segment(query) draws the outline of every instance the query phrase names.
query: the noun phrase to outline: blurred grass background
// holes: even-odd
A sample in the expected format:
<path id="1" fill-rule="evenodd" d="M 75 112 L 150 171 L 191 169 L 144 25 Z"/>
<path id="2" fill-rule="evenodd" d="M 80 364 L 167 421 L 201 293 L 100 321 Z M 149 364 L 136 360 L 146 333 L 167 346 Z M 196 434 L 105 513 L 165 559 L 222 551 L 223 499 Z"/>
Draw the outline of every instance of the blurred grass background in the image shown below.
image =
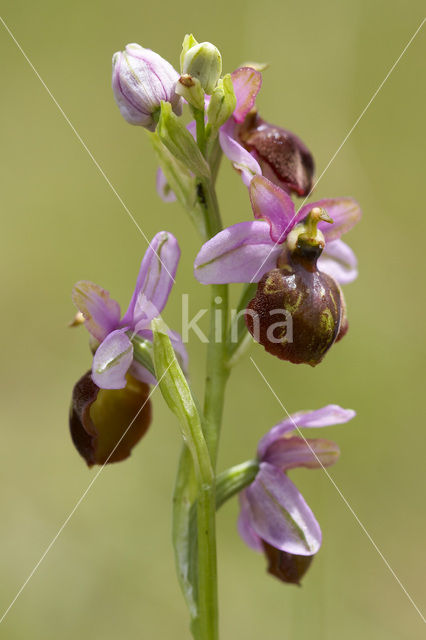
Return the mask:
<path id="1" fill-rule="evenodd" d="M 74 282 L 84 277 L 104 286 L 126 307 L 146 244 L 4 28 L 0 28 L 3 98 L 0 105 L 2 199 L 1 267 L 2 297 L 0 498 L 1 502 L 0 609 L 4 611 L 93 477 L 73 448 L 68 434 L 67 417 L 71 387 L 90 364 L 86 332 L 66 328 L 74 312 L 69 293 Z M 177 66 L 183 34 L 191 30 L 199 40 L 209 40 L 221 47 L 226 71 L 247 60 L 271 61 L 258 102 L 264 118 L 296 131 L 314 152 L 319 175 L 423 18 L 421 1 L 293 2 L 170 2 L 70 2 L 3 0 L 0 13 L 149 238 L 162 227 L 176 234 L 184 250 L 178 280 L 165 316 L 172 326 L 180 315 L 180 294 L 189 292 L 193 310 L 206 306 L 208 291 L 192 279 L 192 262 L 200 244 L 179 206 L 162 203 L 154 192 L 155 164 L 145 132 L 124 122 L 113 100 L 110 85 L 111 54 L 133 40 L 156 50 Z M 290 412 L 336 403 L 358 410 L 356 421 L 324 432 L 342 447 L 341 461 L 331 472 L 336 482 L 418 605 L 424 605 L 424 356 L 424 240 L 426 230 L 421 189 L 424 182 L 424 81 L 425 33 L 421 31 L 325 175 L 317 190 L 318 197 L 354 195 L 364 210 L 363 223 L 347 237 L 360 259 L 360 279 L 346 288 L 351 330 L 319 368 L 295 367 L 267 356 L 259 346 L 251 353 Z M 105 469 L 2 624 L 3 638 L 188 639 L 187 617 L 175 579 L 170 539 L 170 501 L 179 446 L 178 428 L 157 393 L 154 397 L 155 422 L 128 462 Z M 264 560 L 245 547 L 236 534 L 237 501 L 227 504 L 218 516 L 220 590 L 222 638 L 345 639 L 401 640 L 422 638 L 422 620 L 323 472 L 303 470 L 292 474 L 320 521 L 325 542 L 301 589 L 283 585 L 266 574 Z M 260 436 L 283 416 L 282 410 L 248 359 L 234 370 L 227 399 L 220 469 L 252 456 Z M 250 218 L 246 191 L 225 160 L 218 185 L 226 224 Z M 204 349 L 195 338 L 189 347 L 194 385 L 201 392 Z"/>

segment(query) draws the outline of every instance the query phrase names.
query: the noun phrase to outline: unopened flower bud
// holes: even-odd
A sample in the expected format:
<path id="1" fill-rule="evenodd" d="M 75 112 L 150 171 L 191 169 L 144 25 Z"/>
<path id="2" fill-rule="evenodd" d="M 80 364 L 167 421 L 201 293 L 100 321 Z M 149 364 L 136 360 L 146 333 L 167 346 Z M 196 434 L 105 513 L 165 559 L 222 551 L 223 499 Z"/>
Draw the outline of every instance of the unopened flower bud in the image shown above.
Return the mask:
<path id="1" fill-rule="evenodd" d="M 122 115 L 131 124 L 143 126 L 153 132 L 162 101 L 169 102 L 172 106 L 174 112 L 179 116 L 182 111 L 182 100 L 175 90 L 179 75 L 169 63 L 156 53 L 137 44 L 128 44 L 123 52 L 116 52 L 113 57 L 112 86 L 115 99 Z"/>
<path id="2" fill-rule="evenodd" d="M 253 154 L 261 167 L 263 175 L 271 181 L 289 193 L 293 192 L 300 196 L 305 196 L 312 190 L 314 171 L 314 160 L 306 145 L 293 133 L 280 127 L 268 123 L 261 119 L 256 112 L 251 112 L 247 116 L 239 131 L 239 138 L 242 145 Z"/>
<path id="3" fill-rule="evenodd" d="M 185 52 L 182 57 L 182 73 L 187 74 L 199 80 L 202 88 L 207 94 L 211 95 L 214 90 L 222 72 L 222 59 L 219 50 L 212 44 L 208 42 L 203 42 L 190 47 Z M 184 39 L 184 49 L 186 47 Z"/>
<path id="4" fill-rule="evenodd" d="M 265 554 L 268 561 L 268 573 L 269 573 L 285 583 L 295 584 L 300 586 L 300 581 L 310 566 L 313 558 L 313 555 L 297 555 L 286 552 L 276 548 L 262 540 Z"/>
<path id="5" fill-rule="evenodd" d="M 249 304 L 246 319 L 247 326 L 254 339 L 264 346 L 265 350 L 281 359 L 297 364 L 304 363 L 314 366 L 320 363 L 337 338 L 341 327 L 346 323 L 341 289 L 331 276 L 317 270 L 317 260 L 324 247 L 324 237 L 315 224 L 320 220 L 331 221 L 323 209 L 315 208 L 309 213 L 305 223 L 297 226 L 287 238 L 286 247 L 278 261 L 277 268 L 265 274 L 259 283 L 256 294 Z"/>
<path id="6" fill-rule="evenodd" d="M 198 78 L 193 77 L 187 74 L 183 74 L 179 79 L 176 85 L 176 93 L 182 97 L 191 105 L 197 109 L 204 109 L 205 95 Z"/>
<path id="7" fill-rule="evenodd" d="M 183 41 L 181 54 L 180 55 L 180 67 L 182 74 L 183 72 L 183 65 L 186 53 L 190 50 L 189 49 L 199 44 L 198 42 L 193 35 L 194 34 L 186 34 Z"/>
<path id="8" fill-rule="evenodd" d="M 236 98 L 231 77 L 231 74 L 226 74 L 223 79 L 219 80 L 217 85 L 213 92 L 207 109 L 208 123 L 214 130 L 218 129 L 227 121 L 234 111 L 236 106 Z"/>
<path id="9" fill-rule="evenodd" d="M 132 449 L 147 431 L 151 421 L 151 404 L 149 398 L 149 388 L 147 384 L 140 382 L 128 374 L 126 388 L 117 390 L 111 390 L 101 389 L 92 381 L 90 370 L 77 382 L 73 390 L 69 421 L 72 440 L 79 453 L 86 461 L 89 467 L 95 464 L 101 465 L 120 461 L 129 457 Z"/>

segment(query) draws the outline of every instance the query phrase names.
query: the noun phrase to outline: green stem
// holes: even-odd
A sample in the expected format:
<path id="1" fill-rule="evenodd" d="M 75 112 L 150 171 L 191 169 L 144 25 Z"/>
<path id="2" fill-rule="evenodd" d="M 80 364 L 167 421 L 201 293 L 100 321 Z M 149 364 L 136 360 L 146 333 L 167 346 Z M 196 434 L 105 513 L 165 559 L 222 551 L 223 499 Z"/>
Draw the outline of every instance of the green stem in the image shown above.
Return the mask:
<path id="1" fill-rule="evenodd" d="M 210 319 L 210 330 L 207 357 L 205 392 L 203 430 L 210 453 L 213 467 L 215 469 L 217 459 L 218 447 L 224 404 L 225 388 L 229 374 L 229 370 L 226 364 L 227 360 L 227 345 L 226 341 L 227 333 L 228 297 L 228 285 L 211 285 Z"/>
<path id="2" fill-rule="evenodd" d="M 174 507 L 173 533 L 179 569 L 181 569 L 181 556 L 186 554 L 185 543 L 189 546 L 195 542 L 191 535 L 191 510 L 194 504 L 194 481 L 195 479 L 197 528 L 196 544 L 198 565 L 197 578 L 195 582 L 198 586 L 197 592 L 196 609 L 192 612 L 194 633 L 197 640 L 218 640 L 218 619 L 215 518 L 216 507 L 215 486 L 215 477 L 209 452 L 203 432 L 199 413 L 192 392 L 176 358 L 166 327 L 161 319 L 155 318 L 152 323 L 155 371 L 159 386 L 164 399 L 179 421 L 183 438 L 192 459 L 192 466 L 185 451 L 184 458 L 186 465 L 186 475 L 179 475 L 174 496 L 182 503 Z M 180 576 L 181 586 L 186 589 L 185 576 Z M 182 534 L 182 528 L 187 528 L 186 541 Z"/>
<path id="3" fill-rule="evenodd" d="M 206 234 L 203 212 L 196 206 L 197 202 L 194 198 L 194 178 L 189 170 L 180 162 L 176 159 L 161 141 L 157 132 L 150 133 L 150 139 L 159 163 L 166 178 L 169 186 L 174 193 L 178 201 L 188 214 L 192 222 L 200 235 L 204 238 Z"/>
<path id="4" fill-rule="evenodd" d="M 196 502 L 192 500 L 190 487 L 191 483 L 191 476 L 185 468 L 188 462 L 188 455 L 184 452 L 181 457 L 174 498 L 174 539 L 176 552 L 188 549 L 187 569 L 179 575 L 190 609 L 192 604 L 191 589 L 196 591 L 196 616 L 192 618 L 192 632 L 195 640 L 218 640 L 218 611 L 215 518 L 216 512 L 215 472 L 218 445 L 224 402 L 225 387 L 229 372 L 226 363 L 227 358 L 228 304 L 228 285 L 212 285 L 211 290 L 210 327 L 210 336 L 208 349 L 204 409 L 204 415 L 202 423 L 203 438 L 197 440 L 204 443 L 208 451 L 211 476 L 206 476 L 201 469 L 197 469 L 197 456 L 194 457 L 194 470 L 197 481 L 197 497 Z M 214 181 L 220 160 L 220 150 L 213 154 L 215 166 L 214 178 L 196 177 L 196 192 L 199 207 L 203 213 L 206 235 L 209 239 L 222 229 L 222 224 L 214 185 Z M 198 146 L 205 157 L 207 153 L 207 140 L 204 121 L 204 111 L 193 109 L 195 119 Z M 191 534 L 191 511 L 196 508 L 197 533 L 196 538 L 196 572 L 191 567 L 194 554 L 194 540 Z M 176 555 L 177 563 L 182 567 L 181 556 Z"/>
<path id="5" fill-rule="evenodd" d="M 205 127 L 205 113 L 204 109 L 199 109 L 192 107 L 192 110 L 196 124 L 196 129 L 197 143 L 203 155 L 207 154 L 206 153 L 206 147 L 207 141 Z"/>
<path id="6" fill-rule="evenodd" d="M 196 188 L 198 203 L 203 212 L 204 218 L 204 224 L 206 231 L 207 238 L 210 238 L 222 230 L 222 225 L 218 202 L 215 190 L 211 180 L 199 176 L 196 181 Z"/>
<path id="7" fill-rule="evenodd" d="M 191 618 L 194 623 L 198 619 L 197 588 L 194 573 L 195 546 L 190 538 L 192 508 L 197 498 L 197 486 L 192 458 L 188 448 L 184 443 L 180 457 L 173 495 L 173 517 L 172 536 L 175 558 L 176 569 L 180 586 L 189 610 Z"/>
<path id="8" fill-rule="evenodd" d="M 226 348 L 228 301 L 228 285 L 211 285 L 210 319 L 210 331 L 207 355 L 203 431 L 214 472 L 216 465 L 219 439 L 224 403 L 225 387 L 229 372 L 226 366 Z M 197 182 L 197 194 L 204 213 L 207 235 L 210 239 L 223 228 L 213 179 L 208 180 L 201 178 Z M 199 557 L 199 577 L 207 570 L 215 581 L 214 585 L 210 585 L 209 589 L 217 594 L 217 576 L 213 569 L 216 565 L 216 549 L 212 550 L 211 563 L 207 567 L 203 566 Z M 203 126 L 199 139 L 198 122 L 197 123 L 197 140 L 204 154 L 205 152 L 203 145 L 205 141 L 204 116 L 203 117 Z M 217 617 L 217 608 L 215 612 L 211 611 L 208 617 L 211 624 L 217 628 L 218 621 L 213 619 L 213 612 Z M 215 512 L 211 513 L 211 526 L 215 529 Z M 202 588 L 200 583 L 198 592 L 201 593 Z"/>
<path id="9" fill-rule="evenodd" d="M 197 512 L 198 544 L 198 586 L 199 608 L 199 640 L 218 640 L 218 606 L 217 583 L 216 543 L 215 500 L 215 485 L 202 483 L 198 488 Z"/>
<path id="10" fill-rule="evenodd" d="M 231 323 L 230 331 L 228 337 L 228 348 L 229 366 L 231 366 L 231 360 L 240 348 L 242 343 L 245 339 L 248 332 L 245 320 L 245 311 L 250 301 L 254 297 L 257 287 L 257 283 L 252 283 L 244 285 L 238 305 L 236 314 Z"/>
<path id="11" fill-rule="evenodd" d="M 216 508 L 217 510 L 229 499 L 253 482 L 259 470 L 259 460 L 248 460 L 248 461 L 232 467 L 223 472 L 216 477 Z"/>
<path id="12" fill-rule="evenodd" d="M 211 285 L 210 318 L 210 326 L 206 374 L 203 429 L 211 457 L 213 468 L 216 467 L 218 444 L 223 413 L 225 389 L 229 374 L 229 370 L 226 364 L 227 358 L 228 299 L 228 285 Z M 223 228 L 215 190 L 211 182 L 201 178 L 198 182 L 205 214 L 205 224 L 209 239 Z"/>
<path id="13" fill-rule="evenodd" d="M 213 186 L 216 182 L 219 170 L 222 157 L 222 150 L 220 145 L 218 136 L 214 136 L 209 138 L 207 145 L 207 159 L 209 163 L 211 170 L 212 180 Z"/>

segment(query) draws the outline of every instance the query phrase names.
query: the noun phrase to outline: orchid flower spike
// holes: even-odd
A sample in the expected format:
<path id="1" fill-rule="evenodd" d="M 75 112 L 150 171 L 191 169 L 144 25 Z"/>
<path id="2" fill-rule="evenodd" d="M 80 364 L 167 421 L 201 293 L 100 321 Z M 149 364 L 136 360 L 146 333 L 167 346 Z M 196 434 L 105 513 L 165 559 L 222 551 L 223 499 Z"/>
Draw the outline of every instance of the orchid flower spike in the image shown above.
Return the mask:
<path id="1" fill-rule="evenodd" d="M 164 59 L 152 50 L 144 48 L 137 44 L 128 44 L 123 52 L 118 52 L 113 55 L 112 86 L 115 99 L 122 115 L 130 124 L 142 126 L 153 132 L 156 126 L 156 117 L 160 110 L 162 101 L 170 102 L 176 115 L 182 115 L 182 98 L 174 91 L 180 74 Z"/>
<path id="2" fill-rule="evenodd" d="M 223 230 L 203 245 L 195 260 L 195 276 L 202 284 L 243 283 L 259 282 L 264 274 L 275 268 L 291 231 L 306 218 L 311 210 L 318 207 L 326 211 L 334 223 L 320 221 L 317 226 L 325 238 L 325 248 L 318 261 L 318 268 L 331 276 L 340 284 L 345 284 L 355 279 L 357 275 L 357 263 L 356 258 L 350 247 L 340 240 L 341 235 L 351 229 L 361 219 L 361 210 L 357 202 L 351 198 L 325 199 L 306 204 L 298 211 L 287 193 L 262 176 L 255 176 L 250 183 L 250 197 L 255 221 L 238 223 Z"/>
<path id="3" fill-rule="evenodd" d="M 136 337 L 152 341 L 151 320 L 159 315 L 166 305 L 174 280 L 180 256 L 180 250 L 176 238 L 170 233 L 163 231 L 156 234 L 149 246 L 142 261 L 135 288 L 128 308 L 122 319 L 119 304 L 109 296 L 108 292 L 92 282 L 80 281 L 73 287 L 72 298 L 74 303 L 83 316 L 85 325 L 96 345 L 92 367 L 92 380 L 100 389 L 122 389 L 126 387 L 126 375 L 129 371 L 140 382 L 151 384 L 155 382 L 153 375 L 134 359 L 134 346 L 131 338 Z M 181 338 L 177 333 L 170 331 L 169 335 L 175 349 L 182 359 L 184 369 L 187 365 L 187 354 Z"/>
<path id="4" fill-rule="evenodd" d="M 266 554 L 269 564 L 268 571 L 285 582 L 298 583 L 309 565 L 309 558 L 318 552 L 321 545 L 321 531 L 317 520 L 301 494 L 287 475 L 291 469 L 302 467 L 311 469 L 331 466 L 339 458 L 339 448 L 335 443 L 324 439 L 306 439 L 298 433 L 300 428 L 314 428 L 346 423 L 355 416 L 355 412 L 336 405 L 329 405 L 314 411 L 296 413 L 273 427 L 259 442 L 257 453 L 259 464 L 259 470 L 253 482 L 239 494 L 241 508 L 238 523 L 239 533 L 248 546 L 255 550 Z"/>

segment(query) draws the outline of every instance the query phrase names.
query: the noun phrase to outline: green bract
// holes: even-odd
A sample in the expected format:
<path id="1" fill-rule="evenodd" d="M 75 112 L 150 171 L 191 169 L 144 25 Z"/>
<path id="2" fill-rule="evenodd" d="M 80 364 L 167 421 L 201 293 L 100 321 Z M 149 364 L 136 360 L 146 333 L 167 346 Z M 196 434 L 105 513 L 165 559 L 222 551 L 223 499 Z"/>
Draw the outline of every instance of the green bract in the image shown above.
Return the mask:
<path id="1" fill-rule="evenodd" d="M 191 171 L 196 175 L 208 178 L 210 175 L 210 169 L 194 139 L 181 121 L 173 112 L 169 103 L 162 102 L 161 107 L 161 113 L 157 128 L 157 132 L 161 140 L 175 158 L 184 164 Z"/>
<path id="2" fill-rule="evenodd" d="M 229 118 L 235 110 L 236 104 L 236 98 L 230 74 L 226 74 L 218 83 L 214 90 L 207 110 L 208 120 L 208 124 L 215 130 L 219 129 Z"/>
<path id="3" fill-rule="evenodd" d="M 204 109 L 205 93 L 198 78 L 185 74 L 181 76 L 176 84 L 175 92 L 186 100 L 189 104 L 197 109 L 202 110 Z"/>

